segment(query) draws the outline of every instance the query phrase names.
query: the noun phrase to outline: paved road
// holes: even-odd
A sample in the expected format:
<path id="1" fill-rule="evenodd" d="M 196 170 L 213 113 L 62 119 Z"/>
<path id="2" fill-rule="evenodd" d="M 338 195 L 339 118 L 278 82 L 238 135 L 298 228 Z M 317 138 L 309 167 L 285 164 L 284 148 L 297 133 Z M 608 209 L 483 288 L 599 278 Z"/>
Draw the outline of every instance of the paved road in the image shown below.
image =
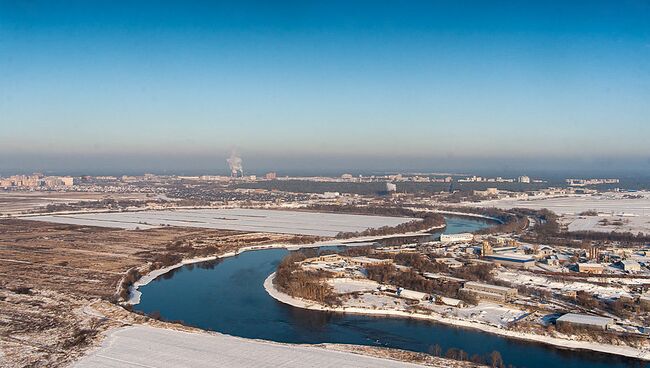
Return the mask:
<path id="1" fill-rule="evenodd" d="M 201 333 L 189 333 L 143 326 L 121 328 L 112 332 L 103 343 L 101 348 L 82 359 L 75 366 L 76 368 L 131 367 L 159 368 L 164 367 L 264 367 L 273 368 L 277 367 L 288 368 L 314 367 L 327 368 L 369 367 L 409 368 L 422 366 L 314 347 L 304 346 L 291 346 L 262 341 L 250 340 L 225 335 Z"/>

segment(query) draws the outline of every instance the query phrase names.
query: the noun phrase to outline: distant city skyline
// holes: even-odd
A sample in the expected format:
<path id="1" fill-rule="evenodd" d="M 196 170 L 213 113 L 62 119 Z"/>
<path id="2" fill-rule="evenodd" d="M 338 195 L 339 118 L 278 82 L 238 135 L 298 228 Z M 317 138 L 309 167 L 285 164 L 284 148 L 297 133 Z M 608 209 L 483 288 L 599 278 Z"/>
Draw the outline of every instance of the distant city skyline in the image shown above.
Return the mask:
<path id="1" fill-rule="evenodd" d="M 27 170 L 78 172 L 161 171 L 226 172 L 228 152 L 234 147 L 240 149 L 246 170 L 311 170 L 315 171 L 376 170 L 580 170 L 649 172 L 650 161 L 650 1 L 540 2 L 533 3 L 460 1 L 418 2 L 237 2 L 26 2 L 0 1 L 0 173 Z"/>

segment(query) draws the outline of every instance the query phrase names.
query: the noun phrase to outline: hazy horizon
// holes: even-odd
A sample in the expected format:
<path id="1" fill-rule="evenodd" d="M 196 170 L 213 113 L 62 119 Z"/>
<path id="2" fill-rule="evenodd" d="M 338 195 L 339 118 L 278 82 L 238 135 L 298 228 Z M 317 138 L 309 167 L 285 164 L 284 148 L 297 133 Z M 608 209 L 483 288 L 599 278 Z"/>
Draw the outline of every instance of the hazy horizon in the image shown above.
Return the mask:
<path id="1" fill-rule="evenodd" d="M 0 1 L 0 172 L 30 171 L 83 172 L 222 172 L 229 149 L 238 147 L 249 170 L 330 172 L 360 170 L 478 171 L 483 170 L 575 170 L 642 173 L 650 170 L 650 2 L 527 2 L 524 6 L 506 2 L 454 1 L 397 3 L 388 1 L 368 2 L 208 2 L 14 2 Z"/>
<path id="2" fill-rule="evenodd" d="M 543 160 L 531 158 L 518 159 L 510 157 L 469 158 L 448 156 L 444 157 L 400 157 L 378 156 L 367 157 L 314 155 L 310 156 L 270 156 L 266 154 L 239 152 L 243 160 L 244 174 L 259 174 L 274 171 L 282 175 L 339 175 L 347 172 L 365 175 L 392 172 L 448 173 L 486 175 L 506 175 L 571 176 L 631 176 L 646 177 L 650 176 L 650 159 L 618 158 L 585 158 L 574 159 L 558 157 L 552 160 Z M 219 154 L 198 156 L 192 155 L 137 156 L 127 155 L 95 156 L 91 155 L 49 156 L 24 156 L 19 159 L 0 157 L 0 175 L 39 172 L 54 175 L 140 175 L 146 173 L 177 175 L 230 175 L 226 159 L 229 153 L 225 151 Z"/>

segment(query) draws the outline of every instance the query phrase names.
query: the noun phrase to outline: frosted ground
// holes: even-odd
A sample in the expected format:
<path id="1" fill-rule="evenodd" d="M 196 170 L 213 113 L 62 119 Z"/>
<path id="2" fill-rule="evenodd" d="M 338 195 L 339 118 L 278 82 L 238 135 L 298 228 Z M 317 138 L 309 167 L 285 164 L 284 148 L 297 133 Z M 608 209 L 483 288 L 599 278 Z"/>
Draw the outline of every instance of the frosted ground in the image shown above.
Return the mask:
<path id="1" fill-rule="evenodd" d="M 528 272 L 516 271 L 498 271 L 496 278 L 517 285 L 524 285 L 557 292 L 563 294 L 570 292 L 584 291 L 592 295 L 596 295 L 600 298 L 606 299 L 613 298 L 618 298 L 622 296 L 632 296 L 629 292 L 629 287 L 622 285 L 605 286 L 593 283 L 573 281 L 558 281 L 550 279 L 544 276 L 536 275 Z M 625 283 L 631 285 L 638 283 L 643 283 L 645 279 L 621 279 L 616 282 L 620 284 Z"/>
<path id="2" fill-rule="evenodd" d="M 621 193 L 613 192 L 608 192 L 597 195 L 573 195 L 557 197 L 532 197 L 528 199 L 504 199 L 479 202 L 482 207 L 495 207 L 505 209 L 517 208 L 548 209 L 562 216 L 561 222 L 566 225 L 570 231 L 600 231 L 609 232 L 614 230 L 622 232 L 629 231 L 635 233 L 639 232 L 650 233 L 650 192 Z M 599 216 L 580 216 L 579 214 L 588 211 L 597 211 Z M 625 198 L 626 195 L 642 196 L 642 198 Z M 602 225 L 602 219 L 607 219 L 609 225 Z M 615 225 L 611 222 L 620 222 L 621 224 Z"/>
<path id="3" fill-rule="evenodd" d="M 59 215 L 50 215 L 27 217 L 25 219 L 90 226 L 110 227 L 126 229 L 146 229 L 155 227 L 168 226 L 193 227 L 254 232 L 263 232 L 326 236 L 334 236 L 340 232 L 351 232 L 362 231 L 369 228 L 378 228 L 384 226 L 394 226 L 413 220 L 412 218 L 324 213 L 277 210 L 247 209 L 189 209 L 187 210 L 170 210 L 109 213 L 94 213 Z"/>
<path id="4" fill-rule="evenodd" d="M 372 291 L 377 289 L 380 284 L 371 280 L 361 280 L 341 278 L 339 279 L 331 279 L 327 281 L 334 289 L 338 293 L 365 292 L 355 298 L 350 298 L 344 302 L 345 307 L 360 308 L 367 308 L 375 310 L 388 309 L 405 311 L 409 309 L 409 304 L 406 300 L 382 294 L 373 294 Z M 526 316 L 526 312 L 516 309 L 502 306 L 492 303 L 481 303 L 477 306 L 465 308 L 458 308 L 432 303 L 425 301 L 420 301 L 419 307 L 431 310 L 439 314 L 487 324 L 495 326 L 503 327 L 507 324 L 519 318 Z"/>
<path id="5" fill-rule="evenodd" d="M 74 367 L 80 368 L 91 367 L 97 368 L 126 367 L 191 367 L 195 368 L 210 367 L 283 367 L 288 368 L 311 367 L 334 368 L 371 367 L 408 368 L 421 366 L 412 364 L 307 346 L 286 345 L 256 340 L 250 340 L 219 334 L 193 333 L 139 326 L 120 329 L 112 332 L 98 350 L 80 360 Z"/>

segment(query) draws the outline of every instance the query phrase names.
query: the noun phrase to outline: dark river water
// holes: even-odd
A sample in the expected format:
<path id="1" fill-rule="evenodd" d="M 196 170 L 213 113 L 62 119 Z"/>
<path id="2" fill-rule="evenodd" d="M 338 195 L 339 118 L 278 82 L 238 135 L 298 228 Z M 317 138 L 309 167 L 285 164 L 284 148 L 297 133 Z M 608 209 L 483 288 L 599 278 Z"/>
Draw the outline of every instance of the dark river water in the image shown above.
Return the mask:
<path id="1" fill-rule="evenodd" d="M 263 288 L 263 282 L 288 252 L 284 248 L 246 252 L 236 256 L 213 262 L 207 262 L 184 266 L 160 277 L 141 288 L 142 295 L 140 303 L 134 309 L 147 313 L 158 312 L 167 320 L 181 321 L 185 324 L 236 336 L 290 343 L 339 343 L 382 346 L 421 352 L 427 352 L 432 345 L 439 344 L 445 352 L 448 348 L 458 348 L 472 354 L 486 355 L 495 350 L 500 352 L 506 364 L 522 367 L 623 367 L 639 366 L 639 361 L 599 353 L 564 350 L 544 345 L 519 341 L 468 329 L 459 328 L 431 322 L 405 318 L 376 317 L 357 315 L 348 315 L 300 309 L 283 304 L 270 297 Z M 476 230 L 489 225 L 483 221 L 449 216 L 446 233 L 456 233 Z"/>

